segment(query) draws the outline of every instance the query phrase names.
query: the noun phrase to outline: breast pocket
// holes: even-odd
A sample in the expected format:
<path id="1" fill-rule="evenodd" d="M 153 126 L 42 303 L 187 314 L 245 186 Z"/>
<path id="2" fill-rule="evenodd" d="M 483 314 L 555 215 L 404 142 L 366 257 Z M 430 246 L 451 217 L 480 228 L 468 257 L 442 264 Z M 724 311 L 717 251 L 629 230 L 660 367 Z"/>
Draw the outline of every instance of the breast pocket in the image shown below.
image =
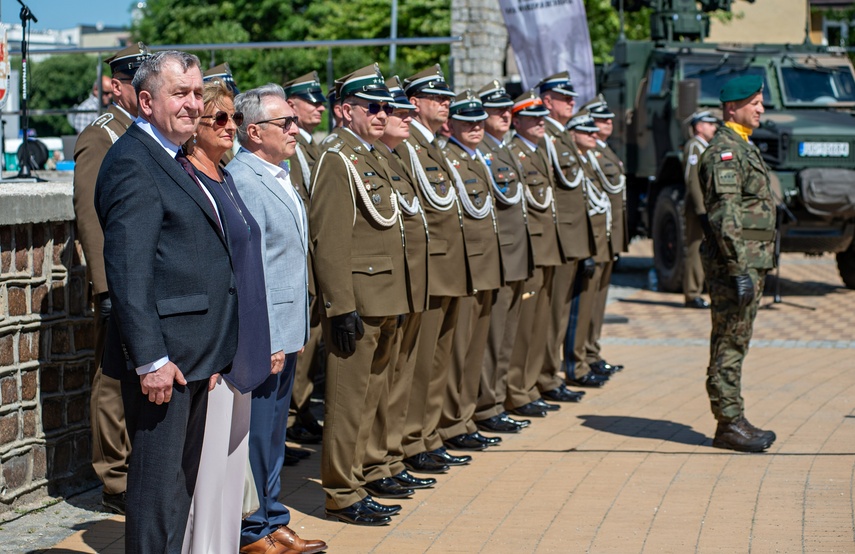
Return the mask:
<path id="1" fill-rule="evenodd" d="M 287 287 L 289 288 L 275 289 L 270 291 L 271 304 L 275 305 L 280 304 L 289 303 L 293 303 L 295 300 L 295 291 L 293 287 Z"/>

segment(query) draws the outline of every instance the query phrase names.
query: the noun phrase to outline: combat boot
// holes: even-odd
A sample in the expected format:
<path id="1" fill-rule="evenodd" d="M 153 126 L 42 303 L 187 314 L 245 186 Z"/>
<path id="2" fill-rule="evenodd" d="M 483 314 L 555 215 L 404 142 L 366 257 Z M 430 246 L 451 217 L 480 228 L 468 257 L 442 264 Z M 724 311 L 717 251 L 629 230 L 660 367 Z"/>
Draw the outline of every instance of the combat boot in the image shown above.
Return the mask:
<path id="1" fill-rule="evenodd" d="M 764 430 L 757 427 L 750 423 L 747 419 L 743 417 L 742 419 L 747 428 L 756 436 L 766 439 L 770 446 L 776 439 L 776 435 L 773 431 L 769 430 Z"/>
<path id="2" fill-rule="evenodd" d="M 713 447 L 728 449 L 744 452 L 761 452 L 767 449 L 771 445 L 772 441 L 766 436 L 756 436 L 748 426 L 745 418 L 741 418 L 730 422 L 719 422 L 716 431 L 715 436 L 712 443 Z"/>

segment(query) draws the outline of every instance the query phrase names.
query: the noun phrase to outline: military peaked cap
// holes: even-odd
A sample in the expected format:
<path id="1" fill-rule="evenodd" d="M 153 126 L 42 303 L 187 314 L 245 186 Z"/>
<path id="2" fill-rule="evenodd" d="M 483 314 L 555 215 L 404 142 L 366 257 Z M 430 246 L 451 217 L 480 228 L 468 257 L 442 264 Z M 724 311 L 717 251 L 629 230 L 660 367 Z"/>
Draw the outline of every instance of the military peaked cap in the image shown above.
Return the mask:
<path id="1" fill-rule="evenodd" d="M 540 81 L 537 86 L 540 94 L 542 95 L 546 92 L 551 91 L 573 97 L 579 96 L 575 91 L 568 71 L 564 71 L 548 77 Z"/>
<path id="2" fill-rule="evenodd" d="M 521 116 L 544 117 L 549 115 L 549 111 L 544 107 L 541 99 L 533 89 L 526 92 L 515 99 L 512 111 L 514 115 Z"/>
<path id="3" fill-rule="evenodd" d="M 372 101 L 381 102 L 392 102 L 394 99 L 385 84 L 384 79 L 380 71 L 378 64 L 374 63 L 353 72 L 341 78 L 336 84 L 336 95 L 339 100 L 343 101 L 350 96 L 354 96 Z"/>
<path id="4" fill-rule="evenodd" d="M 488 115 L 484 110 L 481 102 L 475 95 L 471 89 L 467 89 L 455 97 L 450 105 L 449 110 L 449 116 L 453 119 L 463 121 L 482 121 L 487 119 Z"/>
<path id="5" fill-rule="evenodd" d="M 416 110 L 416 107 L 410 103 L 408 98 L 402 87 L 400 80 L 398 76 L 394 76 L 390 78 L 387 78 L 385 82 L 388 89 L 395 100 L 389 103 L 395 108 Z"/>
<path id="6" fill-rule="evenodd" d="M 137 70 L 150 55 L 147 47 L 142 41 L 121 50 L 109 58 L 104 61 L 110 66 L 112 74 L 122 73 L 131 76 L 135 75 Z"/>
<path id="7" fill-rule="evenodd" d="M 224 63 L 217 66 L 210 68 L 203 73 L 203 82 L 220 82 L 228 88 L 233 94 L 237 94 L 240 92 L 234 79 L 228 63 Z"/>
<path id="8" fill-rule="evenodd" d="M 437 64 L 405 79 L 403 82 L 405 93 L 410 97 L 419 94 L 433 94 L 454 97 L 455 93 L 449 88 L 439 64 Z"/>
<path id="9" fill-rule="evenodd" d="M 504 108 L 513 106 L 514 102 L 505 89 L 498 80 L 493 80 L 478 91 L 478 95 L 482 103 L 484 108 Z"/>
<path id="10" fill-rule="evenodd" d="M 297 97 L 312 103 L 322 103 L 326 100 L 322 91 L 317 70 L 296 78 L 284 84 L 283 89 L 287 98 Z"/>
<path id="11" fill-rule="evenodd" d="M 587 110 L 578 112 L 573 118 L 571 118 L 567 125 L 567 129 L 577 131 L 589 133 L 595 133 L 599 131 L 595 121 Z"/>

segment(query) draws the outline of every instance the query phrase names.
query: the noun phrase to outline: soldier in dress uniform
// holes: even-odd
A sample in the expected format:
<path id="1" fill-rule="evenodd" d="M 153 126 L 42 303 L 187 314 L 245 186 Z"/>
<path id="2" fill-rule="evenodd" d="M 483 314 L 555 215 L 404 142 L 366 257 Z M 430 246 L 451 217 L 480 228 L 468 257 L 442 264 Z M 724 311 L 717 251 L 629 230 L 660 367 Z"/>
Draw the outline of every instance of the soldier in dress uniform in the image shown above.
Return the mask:
<path id="1" fill-rule="evenodd" d="M 130 440 L 126 428 L 120 382 L 102 373 L 102 359 L 111 307 L 104 266 L 103 251 L 104 235 L 94 208 L 94 193 L 97 176 L 103 160 L 110 147 L 127 129 L 137 116 L 137 96 L 131 81 L 136 71 L 149 54 L 146 46 L 140 42 L 122 50 L 106 60 L 112 71 L 113 102 L 105 113 L 84 129 L 77 139 L 74 155 L 75 165 L 73 184 L 73 199 L 79 237 L 85 256 L 95 309 L 95 375 L 91 386 L 90 417 L 92 436 L 92 462 L 94 471 L 103 484 L 102 505 L 117 513 L 124 514 Z"/>
<path id="2" fill-rule="evenodd" d="M 523 374 L 523 380 L 509 379 L 506 405 L 512 413 L 523 416 L 545 417 L 546 412 L 559 409 L 560 405 L 544 402 L 536 386 L 544 361 L 552 300 L 552 286 L 555 269 L 563 263 L 558 232 L 558 219 L 554 197 L 553 177 L 545 137 L 545 118 L 549 112 L 533 89 L 516 98 L 512 109 L 514 133 L 510 146 L 511 153 L 518 161 L 526 186 L 524 193 L 527 204 L 527 214 L 536 270 L 525 288 L 532 296 L 522 304 L 517 334 L 511 358 L 511 375 Z"/>
<path id="3" fill-rule="evenodd" d="M 478 149 L 489 168 L 500 242 L 503 275 L 505 284 L 498 290 L 491 314 L 487 345 L 482 366 L 481 379 L 474 418 L 476 426 L 482 430 L 505 433 L 516 433 L 530 424 L 530 420 L 517 420 L 509 416 L 505 408 L 509 376 L 510 359 L 515 341 L 526 280 L 532 276 L 534 267 L 530 237 L 528 231 L 525 194 L 518 161 L 503 140 L 510 128 L 513 101 L 499 81 L 494 80 L 479 90 L 478 94 L 488 117 L 484 120 L 485 137 Z M 518 388 L 522 387 L 522 371 L 513 376 Z"/>
<path id="4" fill-rule="evenodd" d="M 322 92 L 317 72 L 313 71 L 288 82 L 283 86 L 287 100 L 297 116 L 298 133 L 295 154 L 288 160 L 291 171 L 292 183 L 306 206 L 310 206 L 310 194 L 311 174 L 320 155 L 320 149 L 312 135 L 314 131 L 321 122 L 326 100 Z M 309 403 L 313 388 L 313 378 L 320 371 L 319 348 L 321 338 L 320 313 L 317 301 L 317 293 L 311 260 L 312 252 L 310 248 L 309 257 L 310 332 L 308 341 L 298 358 L 290 407 L 290 424 L 287 433 L 288 439 L 302 443 L 320 443 L 323 429 L 309 410 Z"/>
<path id="5" fill-rule="evenodd" d="M 399 353 L 392 371 L 387 372 L 389 390 L 388 401 L 380 405 L 372 428 L 364 465 L 366 489 L 373 497 L 402 498 L 412 495 L 416 489 L 431 488 L 437 481 L 432 478 L 420 478 L 409 474 L 403 462 L 404 456 L 402 441 L 412 387 L 422 315 L 428 304 L 428 249 L 429 233 L 408 150 L 400 146 L 410 135 L 410 125 L 415 107 L 409 102 L 397 77 L 386 79 L 386 84 L 395 100 L 389 104 L 395 109 L 389 116 L 383 136 L 376 144 L 374 152 L 381 164 L 388 166 L 392 184 L 399 204 L 399 215 L 406 241 L 406 267 L 409 310 L 399 330 L 401 336 Z"/>
<path id="6" fill-rule="evenodd" d="M 712 321 L 710 355 L 706 385 L 713 413 L 718 423 L 713 442 L 713 447 L 752 452 L 760 452 L 769 448 L 776 438 L 775 432 L 758 429 L 745 418 L 741 386 L 742 363 L 748 349 L 766 274 L 774 265 L 776 206 L 770 187 L 770 173 L 758 148 L 748 140 L 763 114 L 763 76 L 748 75 L 729 80 L 721 90 L 724 125 L 717 130 L 700 160 L 699 177 L 705 196 L 705 204 L 710 232 L 705 238 L 701 250 L 705 273 L 710 292 Z"/>
<path id="7" fill-rule="evenodd" d="M 416 365 L 403 442 L 406 466 L 413 471 L 435 473 L 447 471 L 449 465 L 464 465 L 472 459 L 468 456 L 453 456 L 447 452 L 437 431 L 440 419 L 460 299 L 468 295 L 468 272 L 463 233 L 463 215 L 445 156 L 436 143 L 436 134 L 448 118 L 450 101 L 455 95 L 449 88 L 438 64 L 405 79 L 403 83 L 408 99 L 416 108 L 409 138 L 396 149 L 407 149 L 422 199 L 431 239 L 429 245 L 431 279 L 429 283 L 429 306 L 422 317 Z"/>
<path id="8" fill-rule="evenodd" d="M 475 413 L 482 366 L 487 343 L 491 312 L 497 289 L 502 285 L 501 258 L 489 167 L 477 149 L 484 136 L 484 120 L 488 117 L 481 103 L 472 90 L 468 89 L 459 94 L 450 105 L 448 126 L 451 133 L 444 151 L 463 212 L 463 226 L 470 280 L 469 285 L 470 295 L 460 300 L 460 310 L 455 331 L 450 369 L 445 389 L 445 397 L 438 431 L 447 448 L 462 450 L 479 450 L 501 443 L 501 438 L 484 436 L 478 430 L 473 419 Z"/>
<path id="9" fill-rule="evenodd" d="M 326 496 L 326 514 L 349 523 L 364 525 L 383 525 L 402 507 L 379 504 L 367 494 L 362 470 L 370 431 L 381 399 L 388 393 L 387 376 L 397 349 L 399 316 L 409 311 L 406 286 L 405 245 L 398 215 L 399 207 L 389 173 L 371 151 L 384 132 L 392 99 L 377 65 L 373 64 L 342 77 L 337 93 L 342 102 L 343 129 L 319 159 L 313 179 L 309 221 L 324 338 L 328 353 L 321 477 Z"/>
<path id="10" fill-rule="evenodd" d="M 614 114 L 609 108 L 601 94 L 596 100 L 586 105 L 586 109 L 598 127 L 596 156 L 598 165 L 605 177 L 604 187 L 612 206 L 612 221 L 610 240 L 612 245 L 613 259 L 605 263 L 598 288 L 598 300 L 596 304 L 589 337 L 587 360 L 589 366 L 595 373 L 609 376 L 623 369 L 622 365 L 612 365 L 605 361 L 601 355 L 600 339 L 605 312 L 610 281 L 616 258 L 622 252 L 627 252 L 629 244 L 629 232 L 627 222 L 625 179 L 622 161 L 605 141 L 612 135 Z"/>
<path id="11" fill-rule="evenodd" d="M 544 363 L 537 384 L 542 396 L 548 400 L 567 402 L 579 402 L 585 393 L 569 390 L 559 373 L 563 368 L 561 361 L 561 352 L 568 327 L 574 284 L 577 273 L 581 272 L 588 276 L 592 275 L 595 268 L 591 245 L 592 232 L 590 220 L 587 213 L 587 199 L 582 169 L 579 162 L 574 137 L 565 127 L 574 114 L 576 94 L 568 71 L 563 71 L 542 80 L 537 87 L 549 115 L 545 118 L 546 124 L 547 149 L 554 176 L 554 191 L 563 264 L 556 267 L 553 282 L 552 300 Z"/>
<path id="12" fill-rule="evenodd" d="M 222 82 L 231 92 L 235 96 L 240 93 L 228 63 L 223 63 L 214 67 L 210 68 L 203 73 L 203 82 Z M 224 167 L 233 159 L 236 151 L 236 146 L 235 149 L 227 150 L 220 161 L 220 165 Z"/>
<path id="13" fill-rule="evenodd" d="M 567 383 L 585 387 L 602 387 L 608 379 L 608 375 L 595 371 L 588 363 L 587 353 L 594 312 L 598 306 L 600 285 L 605 265 L 613 260 L 611 237 L 612 215 L 612 204 L 607 192 L 608 181 L 598 163 L 596 153 L 598 128 L 593 118 L 583 109 L 569 121 L 568 128 L 573 134 L 581 167 L 585 175 L 585 183 L 592 237 L 592 251 L 595 267 L 592 275 L 580 274 L 575 281 L 570 317 L 565 343 L 565 371 Z"/>
<path id="14" fill-rule="evenodd" d="M 709 303 L 702 298 L 704 284 L 704 273 L 700 253 L 700 246 L 704 236 L 701 220 L 706 214 L 704 203 L 704 194 L 698 178 L 698 166 L 701 155 L 704 151 L 717 130 L 718 119 L 708 111 L 698 111 L 691 115 L 688 122 L 693 136 L 685 143 L 683 151 L 684 181 L 686 189 L 684 200 L 684 232 L 685 242 L 683 284 L 683 291 L 686 307 L 698 309 L 709 309 Z"/>

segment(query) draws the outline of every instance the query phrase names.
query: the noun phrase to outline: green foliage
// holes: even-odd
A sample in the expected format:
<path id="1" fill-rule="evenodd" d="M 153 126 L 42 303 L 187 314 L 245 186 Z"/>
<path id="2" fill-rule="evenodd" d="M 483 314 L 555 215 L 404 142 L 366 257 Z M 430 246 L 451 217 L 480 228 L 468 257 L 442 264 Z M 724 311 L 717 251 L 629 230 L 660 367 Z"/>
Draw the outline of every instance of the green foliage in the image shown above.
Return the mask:
<path id="1" fill-rule="evenodd" d="M 28 108 L 33 109 L 49 109 L 70 108 L 84 100 L 89 96 L 97 76 L 97 57 L 80 54 L 68 54 L 70 55 L 53 56 L 37 63 L 31 62 L 28 67 Z M 57 136 L 75 134 L 75 130 L 69 125 L 65 116 L 59 115 L 31 116 L 29 126 L 40 136 Z M 106 75 L 110 75 L 110 68 L 105 63 L 102 70 Z"/>
<path id="2" fill-rule="evenodd" d="M 617 10 L 612 7 L 610 0 L 584 0 L 591 38 L 594 60 L 596 64 L 611 62 L 611 52 L 618 38 L 620 31 L 620 18 Z M 650 15 L 653 11 L 649 8 L 642 8 L 636 12 L 625 12 L 624 17 L 626 37 L 631 40 L 643 40 L 650 37 Z"/>
<path id="3" fill-rule="evenodd" d="M 132 30 L 135 39 L 153 45 L 164 44 L 220 43 L 386 38 L 390 36 L 391 0 L 232 0 L 184 0 L 179 4 L 171 0 L 148 0 L 142 20 Z M 228 61 L 240 89 L 247 89 L 269 82 L 281 83 L 313 70 L 318 70 L 322 81 L 327 81 L 327 61 L 329 53 L 327 48 L 216 51 L 213 61 L 210 52 L 197 52 L 205 66 Z M 450 32 L 450 0 L 398 0 L 398 37 L 448 36 Z M 348 48 L 332 48 L 333 78 L 337 78 L 376 60 L 384 71 L 389 71 L 389 47 Z M 398 61 L 395 73 L 405 76 L 430 64 L 440 62 L 447 64 L 449 46 L 398 47 Z"/>

